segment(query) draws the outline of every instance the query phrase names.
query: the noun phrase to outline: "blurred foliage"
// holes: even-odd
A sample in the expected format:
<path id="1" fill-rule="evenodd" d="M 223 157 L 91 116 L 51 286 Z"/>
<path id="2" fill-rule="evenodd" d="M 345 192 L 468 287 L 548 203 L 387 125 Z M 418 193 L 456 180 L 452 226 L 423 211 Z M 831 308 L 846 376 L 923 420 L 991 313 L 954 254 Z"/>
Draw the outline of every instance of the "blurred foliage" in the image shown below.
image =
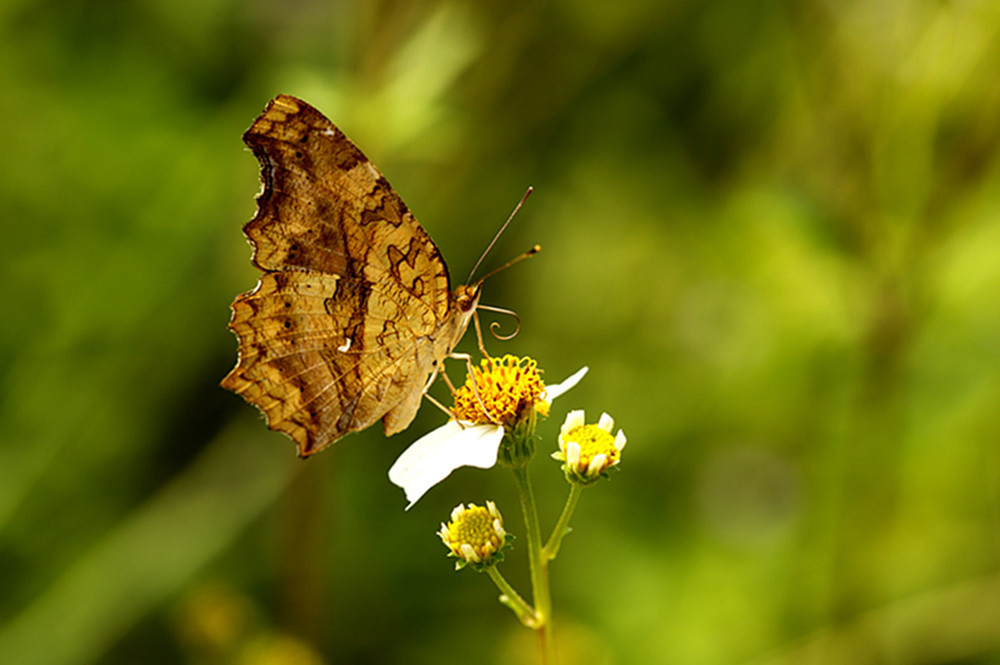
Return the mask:
<path id="1" fill-rule="evenodd" d="M 380 166 L 440 246 L 459 282 L 529 183 L 537 190 L 488 262 L 495 264 L 539 241 L 543 254 L 489 281 L 484 301 L 517 309 L 524 327 L 515 341 L 489 343 L 493 352 L 531 353 L 557 381 L 585 363 L 592 371 L 543 425 L 549 449 L 566 408 L 610 411 L 630 436 L 620 474 L 585 494 L 552 575 L 563 663 L 1000 663 L 1000 150 L 1000 6 L 992 0 L 761 0 L 417 2 L 11 0 L 0 6 L 0 163 L 2 315 L 0 357 L 0 663 L 344 663 L 535 662 L 533 638 L 497 602 L 487 578 L 454 571 L 433 531 L 457 502 L 495 499 L 518 533 L 510 474 L 461 469 L 409 511 L 384 474 L 403 447 L 442 419 L 426 407 L 408 432 L 387 440 L 373 427 L 305 463 L 240 400 L 216 387 L 236 358 L 227 305 L 257 279 L 239 228 L 253 214 L 258 167 L 238 137 L 275 93 L 294 93 L 323 110 Z M 533 467 L 543 518 L 554 524 L 565 491 L 557 465 L 542 456 Z M 528 584 L 517 548 L 504 569 L 520 589 Z"/>

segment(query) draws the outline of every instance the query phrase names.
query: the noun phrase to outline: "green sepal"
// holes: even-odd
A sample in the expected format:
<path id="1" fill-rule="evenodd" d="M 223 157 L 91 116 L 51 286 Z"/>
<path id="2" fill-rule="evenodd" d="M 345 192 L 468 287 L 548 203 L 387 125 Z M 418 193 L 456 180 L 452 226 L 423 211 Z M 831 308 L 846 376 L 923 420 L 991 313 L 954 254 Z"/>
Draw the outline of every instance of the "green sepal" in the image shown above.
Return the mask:
<path id="1" fill-rule="evenodd" d="M 523 418 L 510 430 L 506 429 L 498 451 L 498 463 L 509 468 L 521 468 L 530 463 L 536 452 L 538 438 L 535 433 L 537 422 L 537 413 L 534 408 L 529 408 Z"/>
<path id="2" fill-rule="evenodd" d="M 566 464 L 563 464 L 562 469 L 567 480 L 570 484 L 578 486 L 582 488 L 590 487 L 602 479 L 611 479 L 610 473 L 620 471 L 620 465 L 612 466 L 599 473 L 598 476 L 591 478 L 584 477 L 570 470 Z"/>

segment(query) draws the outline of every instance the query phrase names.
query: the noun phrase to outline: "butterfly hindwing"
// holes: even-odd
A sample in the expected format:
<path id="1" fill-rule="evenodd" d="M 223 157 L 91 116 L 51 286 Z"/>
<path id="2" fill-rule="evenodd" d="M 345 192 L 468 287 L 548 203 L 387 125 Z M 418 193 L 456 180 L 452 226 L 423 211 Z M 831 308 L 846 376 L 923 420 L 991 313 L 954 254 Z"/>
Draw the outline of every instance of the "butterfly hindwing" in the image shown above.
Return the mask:
<path id="1" fill-rule="evenodd" d="M 263 410 L 272 429 L 282 430 L 300 444 L 300 454 L 306 456 L 350 432 L 363 430 L 385 415 L 390 408 L 405 399 L 413 383 L 422 380 L 418 372 L 405 371 L 419 360 L 416 344 L 401 333 L 396 321 L 402 314 L 391 298 L 385 298 L 378 287 L 368 294 L 370 305 L 359 302 L 360 291 L 355 280 L 308 271 L 280 271 L 264 274 L 255 292 L 239 297 L 234 304 L 231 328 L 240 335 L 240 362 L 223 384 Z"/>

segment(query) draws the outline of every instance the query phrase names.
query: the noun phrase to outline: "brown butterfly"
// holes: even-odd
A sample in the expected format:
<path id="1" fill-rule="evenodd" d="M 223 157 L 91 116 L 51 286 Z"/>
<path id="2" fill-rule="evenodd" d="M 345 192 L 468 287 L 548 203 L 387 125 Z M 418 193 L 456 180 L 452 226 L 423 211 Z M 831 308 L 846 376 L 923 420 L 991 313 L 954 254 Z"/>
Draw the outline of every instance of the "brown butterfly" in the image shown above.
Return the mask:
<path id="1" fill-rule="evenodd" d="M 253 247 L 253 264 L 264 272 L 255 290 L 236 297 L 229 327 L 239 338 L 239 363 L 220 383 L 263 411 L 270 429 L 283 431 L 296 442 L 300 457 L 310 456 L 351 432 L 363 430 L 381 418 L 386 436 L 404 430 L 414 419 L 428 380 L 462 337 L 478 304 L 482 281 L 451 290 L 448 269 L 438 249 L 379 171 L 343 133 L 315 108 L 292 96 L 278 95 L 242 136 L 261 164 L 262 189 L 256 214 L 243 230 Z"/>

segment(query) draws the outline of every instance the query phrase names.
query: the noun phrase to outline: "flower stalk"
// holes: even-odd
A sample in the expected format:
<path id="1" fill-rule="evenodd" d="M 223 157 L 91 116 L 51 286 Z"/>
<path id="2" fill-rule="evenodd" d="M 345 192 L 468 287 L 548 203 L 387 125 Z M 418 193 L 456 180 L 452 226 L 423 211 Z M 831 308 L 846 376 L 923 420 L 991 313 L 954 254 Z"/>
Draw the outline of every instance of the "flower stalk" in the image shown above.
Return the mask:
<path id="1" fill-rule="evenodd" d="M 544 557 L 546 561 L 554 559 L 557 555 L 563 539 L 571 530 L 569 523 L 582 493 L 583 487 L 575 484 L 570 484 L 570 492 L 559 519 L 542 551 Z"/>
<path id="2" fill-rule="evenodd" d="M 514 589 L 494 565 L 485 569 L 502 594 L 499 598 L 499 602 L 511 609 L 523 624 L 530 628 L 535 629 L 539 628 L 539 619 L 535 611 Z"/>
<path id="3" fill-rule="evenodd" d="M 535 628 L 539 636 L 543 664 L 555 664 L 555 648 L 552 632 L 552 609 L 547 560 L 542 551 L 540 527 L 536 505 L 527 467 L 521 466 L 513 469 L 521 504 L 525 525 L 533 599 L 537 624 Z"/>

